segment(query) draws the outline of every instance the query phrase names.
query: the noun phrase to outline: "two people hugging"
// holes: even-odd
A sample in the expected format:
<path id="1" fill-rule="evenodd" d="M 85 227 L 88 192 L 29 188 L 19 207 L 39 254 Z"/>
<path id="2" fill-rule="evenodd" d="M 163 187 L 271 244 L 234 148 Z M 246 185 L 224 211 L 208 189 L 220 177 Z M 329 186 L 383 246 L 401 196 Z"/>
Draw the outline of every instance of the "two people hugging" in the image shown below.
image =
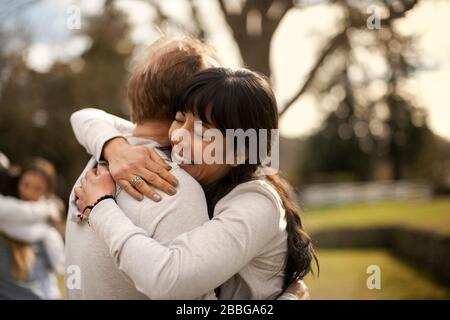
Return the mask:
<path id="1" fill-rule="evenodd" d="M 62 297 L 56 276 L 64 274 L 64 246 L 63 239 L 61 234 L 63 230 L 62 217 L 64 206 L 61 200 L 54 195 L 54 190 L 56 186 L 56 170 L 50 162 L 41 158 L 32 158 L 26 164 L 19 174 L 9 168 L 7 162 L 0 166 L 0 299 L 58 299 Z"/>
<path id="2" fill-rule="evenodd" d="M 221 67 L 212 48 L 197 40 L 183 38 L 159 40 L 150 47 L 147 57 L 133 72 L 128 87 L 128 98 L 131 122 L 96 109 L 85 109 L 75 112 L 70 119 L 77 139 L 92 157 L 73 188 L 69 203 L 69 217 L 66 228 L 66 266 L 74 266 L 66 275 L 66 292 L 70 299 L 308 299 L 308 291 L 302 280 L 311 270 L 316 259 L 310 237 L 305 231 L 290 186 L 275 172 L 267 174 L 265 161 L 258 155 L 254 156 L 253 142 L 269 156 L 271 152 L 271 134 L 278 129 L 278 113 L 276 100 L 267 78 L 247 69 L 234 70 Z M 261 143 L 262 135 L 244 141 L 242 148 L 227 148 L 230 144 L 228 130 L 250 130 L 267 132 L 269 143 Z M 207 161 L 208 154 L 218 161 Z"/>

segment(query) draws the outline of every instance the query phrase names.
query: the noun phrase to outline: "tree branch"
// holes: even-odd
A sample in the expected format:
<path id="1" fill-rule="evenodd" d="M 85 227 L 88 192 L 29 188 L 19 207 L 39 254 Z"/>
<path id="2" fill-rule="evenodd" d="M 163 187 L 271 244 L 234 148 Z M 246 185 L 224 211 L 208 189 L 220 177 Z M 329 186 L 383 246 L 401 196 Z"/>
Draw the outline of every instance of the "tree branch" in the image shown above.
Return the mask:
<path id="1" fill-rule="evenodd" d="M 339 33 L 332 39 L 328 43 L 324 48 L 321 55 L 318 59 L 315 64 L 312 68 L 306 80 L 303 85 L 299 90 L 284 106 L 280 113 L 280 117 L 289 109 L 303 93 L 305 93 L 315 78 L 318 71 L 326 58 L 336 50 L 340 46 L 342 42 L 345 39 L 348 28 L 347 26 L 344 30 Z"/>
<path id="2" fill-rule="evenodd" d="M 402 10 L 396 10 L 388 0 L 382 0 L 381 3 L 386 7 L 389 12 L 389 16 L 385 18 L 380 19 L 380 24 L 382 25 L 391 23 L 392 21 L 403 17 L 418 4 L 419 0 L 414 0 L 402 1 L 403 7 L 402 5 Z M 346 2 L 347 9 L 348 7 L 349 13 L 350 23 L 352 27 L 358 28 L 367 27 L 367 21 L 371 15 L 370 13 L 363 13 L 358 9 L 353 7 Z"/>
<path id="3" fill-rule="evenodd" d="M 197 32 L 197 37 L 203 40 L 205 38 L 206 32 L 200 19 L 200 16 L 198 8 L 194 0 L 189 0 L 189 1 L 191 8 L 191 12 L 193 19 L 194 22 L 196 26 Z"/>
<path id="4" fill-rule="evenodd" d="M 349 5 L 347 1 L 331 1 L 331 3 L 335 3 L 340 2 L 347 6 L 349 10 L 349 17 L 351 21 L 344 31 L 339 34 L 332 39 L 322 52 L 322 54 L 310 72 L 307 79 L 304 84 L 299 90 L 284 106 L 280 113 L 280 117 L 292 106 L 301 95 L 305 93 L 313 81 L 325 58 L 337 49 L 342 39 L 346 36 L 346 32 L 349 27 L 359 28 L 366 27 L 366 22 L 370 15 L 360 13 L 356 15 L 357 10 Z M 381 23 L 390 23 L 394 20 L 405 16 L 407 12 L 414 8 L 420 0 L 411 0 L 402 2 L 403 6 L 403 10 L 397 11 L 391 6 L 387 0 L 382 0 L 389 10 L 389 17 L 381 19 Z"/>

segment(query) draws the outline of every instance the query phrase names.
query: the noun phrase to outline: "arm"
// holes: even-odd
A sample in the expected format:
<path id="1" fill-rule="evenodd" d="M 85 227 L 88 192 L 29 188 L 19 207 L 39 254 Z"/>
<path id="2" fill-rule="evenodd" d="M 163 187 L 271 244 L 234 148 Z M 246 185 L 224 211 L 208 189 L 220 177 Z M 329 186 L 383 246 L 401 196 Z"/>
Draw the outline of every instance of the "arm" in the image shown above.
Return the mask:
<path id="1" fill-rule="evenodd" d="M 59 274 L 64 274 L 65 258 L 65 252 L 63 239 L 56 229 L 50 226 L 43 239 L 43 244 L 52 270 Z"/>
<path id="2" fill-rule="evenodd" d="M 103 148 L 106 142 L 116 137 L 121 137 L 132 132 L 134 128 L 134 124 L 126 120 L 105 112 L 99 109 L 87 108 L 78 111 L 72 114 L 70 118 L 71 125 L 77 140 L 86 150 L 87 152 L 95 157 L 97 161 L 101 161 Z"/>
<path id="3" fill-rule="evenodd" d="M 97 205 L 91 213 L 90 226 L 104 239 L 120 269 L 132 279 L 137 289 L 153 299 L 187 299 L 199 296 L 216 288 L 238 272 L 263 250 L 277 232 L 280 225 L 280 215 L 274 201 L 264 194 L 254 192 L 235 194 L 217 217 L 192 231 L 179 236 L 166 247 L 149 237 L 144 230 L 137 227 L 127 218 L 113 200 L 106 200 Z"/>
<path id="4" fill-rule="evenodd" d="M 0 231 L 4 233 L 7 236 L 15 240 L 27 243 L 34 243 L 42 240 L 46 237 L 50 227 L 46 222 L 37 222 L 35 223 L 13 224 L 6 223 L 0 224 Z"/>
<path id="5" fill-rule="evenodd" d="M 155 201 L 160 201 L 161 197 L 157 193 L 148 183 L 170 195 L 176 193 L 177 180 L 167 171 L 171 169 L 165 162 L 153 149 L 142 146 L 131 146 L 123 136 L 129 134 L 133 131 L 134 125 L 128 121 L 107 113 L 98 109 L 83 109 L 72 114 L 71 119 L 72 128 L 79 143 L 86 149 L 88 153 L 94 156 L 98 162 L 104 157 L 108 162 L 110 170 L 115 182 L 128 193 L 137 200 L 142 200 L 144 195 Z M 141 177 L 145 183 L 141 183 L 135 186 L 130 183 L 134 176 Z"/>
<path id="6" fill-rule="evenodd" d="M 310 300 L 310 296 L 308 288 L 303 280 L 299 280 L 299 281 L 293 283 L 282 293 L 283 294 L 276 299 L 278 300 Z"/>
<path id="7" fill-rule="evenodd" d="M 45 221 L 51 217 L 59 215 L 58 209 L 55 205 L 48 201 L 43 200 L 36 202 L 31 202 L 25 201 L 12 197 L 6 197 L 0 194 L 0 225 L 4 223 L 12 223 L 35 222 L 41 222 Z"/>

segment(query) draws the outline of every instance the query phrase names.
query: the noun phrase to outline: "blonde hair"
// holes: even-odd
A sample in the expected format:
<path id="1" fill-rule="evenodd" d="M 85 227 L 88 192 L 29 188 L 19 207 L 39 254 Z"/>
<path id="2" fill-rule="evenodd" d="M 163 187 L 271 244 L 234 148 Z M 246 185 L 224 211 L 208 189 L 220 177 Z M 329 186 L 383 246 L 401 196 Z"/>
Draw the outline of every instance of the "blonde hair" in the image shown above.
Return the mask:
<path id="1" fill-rule="evenodd" d="M 7 242 L 10 250 L 11 256 L 11 271 L 12 275 L 16 280 L 21 281 L 26 280 L 35 258 L 33 251 L 30 245 L 14 240 L 7 238 Z"/>
<path id="2" fill-rule="evenodd" d="M 11 254 L 11 273 L 14 278 L 19 281 L 24 281 L 28 275 L 35 259 L 35 256 L 30 245 L 25 243 L 21 242 L 5 237 Z M 52 163 L 42 158 L 31 158 L 26 164 L 21 174 L 31 171 L 40 174 L 47 184 L 47 196 L 49 196 L 54 190 L 56 186 L 56 170 Z"/>

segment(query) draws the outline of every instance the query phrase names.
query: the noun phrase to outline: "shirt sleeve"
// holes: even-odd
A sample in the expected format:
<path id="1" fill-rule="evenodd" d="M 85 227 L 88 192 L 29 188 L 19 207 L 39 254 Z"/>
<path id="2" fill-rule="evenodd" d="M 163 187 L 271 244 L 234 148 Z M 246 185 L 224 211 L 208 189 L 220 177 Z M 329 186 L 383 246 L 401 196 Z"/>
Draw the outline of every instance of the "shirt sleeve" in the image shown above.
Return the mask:
<path id="1" fill-rule="evenodd" d="M 47 223 L 43 222 L 34 222 L 36 223 L 12 224 L 8 223 L 4 223 L 0 224 L 0 231 L 4 233 L 7 236 L 18 241 L 29 243 L 35 243 L 44 240 L 47 235 L 49 231 L 50 227 Z"/>
<path id="2" fill-rule="evenodd" d="M 92 108 L 87 108 L 75 112 L 71 115 L 70 120 L 74 134 L 77 140 L 86 150 L 90 154 L 94 156 L 97 161 L 101 161 L 101 156 L 104 144 L 108 141 L 116 137 L 120 137 L 131 133 L 135 126 L 131 122 L 98 109 Z"/>
<path id="3" fill-rule="evenodd" d="M 4 196 L 0 194 L 0 225 L 4 223 L 11 223 L 34 222 L 40 222 L 45 221 L 48 217 L 51 210 L 57 210 L 57 208 L 53 208 L 47 201 L 30 202 L 21 200 L 14 197 Z"/>
<path id="4" fill-rule="evenodd" d="M 225 282 L 261 253 L 280 228 L 280 212 L 275 199 L 262 192 L 241 190 L 228 197 L 226 203 L 222 205 L 215 218 L 201 226 L 179 236 L 166 246 L 162 245 L 148 236 L 144 230 L 134 226 L 112 199 L 103 201 L 92 210 L 90 220 L 91 227 L 104 239 L 119 267 L 134 281 L 136 288 L 152 299 L 191 299 L 207 293 Z M 190 214 L 187 207 L 186 214 Z"/>
<path id="5" fill-rule="evenodd" d="M 65 258 L 65 251 L 63 239 L 56 229 L 50 226 L 43 239 L 43 245 L 49 261 L 49 264 L 52 270 L 59 274 L 64 274 Z"/>

